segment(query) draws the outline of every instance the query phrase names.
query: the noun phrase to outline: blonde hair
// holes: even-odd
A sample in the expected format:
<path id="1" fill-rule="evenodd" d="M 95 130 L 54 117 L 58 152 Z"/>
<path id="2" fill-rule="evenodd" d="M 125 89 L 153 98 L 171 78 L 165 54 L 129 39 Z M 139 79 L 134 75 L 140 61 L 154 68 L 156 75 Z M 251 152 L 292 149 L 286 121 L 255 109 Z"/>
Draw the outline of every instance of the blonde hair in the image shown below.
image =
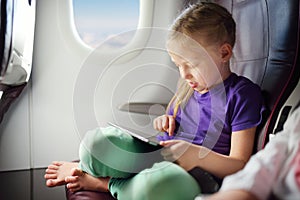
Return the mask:
<path id="1" fill-rule="evenodd" d="M 175 20 L 171 27 L 170 32 L 168 36 L 167 47 L 169 50 L 171 46 L 175 44 L 180 45 L 184 44 L 188 40 L 185 38 L 195 38 L 199 37 L 204 41 L 205 45 L 221 45 L 225 43 L 229 44 L 233 47 L 235 43 L 235 37 L 236 25 L 233 19 L 231 14 L 223 7 L 217 4 L 211 3 L 200 3 L 191 5 L 184 10 Z M 175 106 L 180 104 L 181 107 L 184 107 L 194 91 L 187 83 L 186 81 L 180 78 L 178 83 L 177 92 L 171 100 L 167 109 L 167 111 L 169 110 L 171 105 L 174 104 Z M 185 37 L 180 37 L 183 35 Z"/>

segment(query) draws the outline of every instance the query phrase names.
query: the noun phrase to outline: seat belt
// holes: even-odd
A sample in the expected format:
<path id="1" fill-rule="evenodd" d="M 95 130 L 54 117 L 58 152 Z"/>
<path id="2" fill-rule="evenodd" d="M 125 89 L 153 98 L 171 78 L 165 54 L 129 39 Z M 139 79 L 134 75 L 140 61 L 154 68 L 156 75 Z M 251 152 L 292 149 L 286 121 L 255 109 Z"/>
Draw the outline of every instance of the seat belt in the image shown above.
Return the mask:
<path id="1" fill-rule="evenodd" d="M 283 130 L 284 123 L 285 123 L 289 115 L 292 108 L 292 106 L 284 106 L 284 107 L 279 118 L 277 125 L 274 130 L 273 134 L 275 134 Z"/>

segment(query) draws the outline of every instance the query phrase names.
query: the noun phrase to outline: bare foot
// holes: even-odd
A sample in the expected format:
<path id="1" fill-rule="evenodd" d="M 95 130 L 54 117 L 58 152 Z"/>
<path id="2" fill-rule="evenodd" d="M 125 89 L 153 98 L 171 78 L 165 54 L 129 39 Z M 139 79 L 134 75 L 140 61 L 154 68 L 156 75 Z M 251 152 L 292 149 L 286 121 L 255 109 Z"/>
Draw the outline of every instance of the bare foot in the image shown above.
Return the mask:
<path id="1" fill-rule="evenodd" d="M 81 170 L 77 168 L 73 168 L 71 171 L 71 176 L 67 176 L 65 179 L 65 181 L 67 184 L 67 188 L 72 192 L 74 192 L 80 190 L 90 190 L 95 191 L 108 192 L 108 184 L 110 179 L 109 177 L 101 178 L 103 177 L 99 178 L 94 177 L 89 174 L 85 173 Z"/>
<path id="2" fill-rule="evenodd" d="M 45 172 L 44 178 L 46 179 L 46 185 L 49 187 L 53 187 L 66 184 L 65 179 L 66 177 L 71 175 L 71 170 L 74 168 L 78 167 L 78 163 L 74 162 L 57 161 L 53 161 L 51 165 L 49 165 Z"/>

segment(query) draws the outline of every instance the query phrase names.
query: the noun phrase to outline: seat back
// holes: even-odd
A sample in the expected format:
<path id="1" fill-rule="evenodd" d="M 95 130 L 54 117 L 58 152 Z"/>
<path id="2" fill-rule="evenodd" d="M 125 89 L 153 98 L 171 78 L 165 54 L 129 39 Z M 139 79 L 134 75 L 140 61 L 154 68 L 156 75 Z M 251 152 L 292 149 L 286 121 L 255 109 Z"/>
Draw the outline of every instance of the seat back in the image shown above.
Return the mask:
<path id="1" fill-rule="evenodd" d="M 10 0 L 0 0 L 0 76 L 0 123 L 8 109 L 20 94 L 26 85 L 30 77 L 32 62 L 35 20 L 35 1 L 33 0 L 24 1 Z"/>
<path id="2" fill-rule="evenodd" d="M 215 2 L 222 4 L 230 10 L 237 24 L 236 45 L 234 49 L 234 57 L 232 60 L 232 70 L 238 74 L 245 76 L 261 86 L 265 99 L 266 106 L 269 112 L 265 113 L 262 125 L 258 129 L 255 151 L 262 149 L 268 141 L 268 135 L 273 133 L 276 121 L 282 107 L 298 83 L 300 74 L 299 55 L 299 0 L 243 0 L 221 1 L 219 0 Z"/>
<path id="3" fill-rule="evenodd" d="M 246 77 L 256 83 L 262 88 L 267 110 L 264 114 L 262 125 L 258 127 L 255 148 L 255 152 L 263 148 L 268 141 L 269 135 L 274 133 L 275 126 L 279 113 L 286 101 L 297 85 L 300 76 L 299 53 L 299 0 L 206 0 L 185 0 L 184 5 L 200 2 L 213 2 L 221 5 L 228 9 L 231 13 L 236 22 L 236 43 L 234 49 L 234 55 L 231 61 L 231 67 L 233 72 Z"/>
<path id="4" fill-rule="evenodd" d="M 0 24 L 0 71 L 0 80 L 3 78 L 6 72 L 8 65 L 12 49 L 11 50 L 12 42 L 12 37 L 13 17 L 13 1 L 0 0 L 0 5 L 1 3 L 0 11 L 0 15 L 1 19 Z"/>

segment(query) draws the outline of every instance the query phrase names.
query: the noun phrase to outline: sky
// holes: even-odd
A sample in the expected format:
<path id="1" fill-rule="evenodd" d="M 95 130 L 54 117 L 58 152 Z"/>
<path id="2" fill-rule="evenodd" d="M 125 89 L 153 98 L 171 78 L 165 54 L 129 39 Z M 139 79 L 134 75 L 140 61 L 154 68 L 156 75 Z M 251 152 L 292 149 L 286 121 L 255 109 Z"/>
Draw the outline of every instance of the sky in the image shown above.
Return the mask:
<path id="1" fill-rule="evenodd" d="M 80 36 L 84 42 L 93 47 L 96 47 L 108 38 L 110 38 L 120 33 L 128 31 L 133 30 L 137 27 L 139 14 L 139 0 L 73 0 L 74 17 L 75 21 L 75 25 Z M 115 40 L 113 45 L 121 45 L 125 42 L 119 38 Z M 128 41 L 128 35 L 126 39 Z"/>

